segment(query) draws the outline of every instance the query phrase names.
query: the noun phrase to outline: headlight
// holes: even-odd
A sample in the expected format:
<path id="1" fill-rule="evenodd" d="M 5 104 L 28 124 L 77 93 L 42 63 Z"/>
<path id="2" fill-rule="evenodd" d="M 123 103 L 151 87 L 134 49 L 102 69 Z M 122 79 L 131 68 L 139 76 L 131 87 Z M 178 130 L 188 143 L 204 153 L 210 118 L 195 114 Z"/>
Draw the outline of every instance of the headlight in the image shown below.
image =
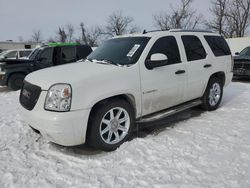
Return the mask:
<path id="1" fill-rule="evenodd" d="M 72 96 L 72 90 L 70 85 L 68 84 L 56 84 L 52 86 L 51 86 L 47 94 L 44 107 L 45 109 L 46 110 L 62 112 L 65 112 L 70 111 Z"/>

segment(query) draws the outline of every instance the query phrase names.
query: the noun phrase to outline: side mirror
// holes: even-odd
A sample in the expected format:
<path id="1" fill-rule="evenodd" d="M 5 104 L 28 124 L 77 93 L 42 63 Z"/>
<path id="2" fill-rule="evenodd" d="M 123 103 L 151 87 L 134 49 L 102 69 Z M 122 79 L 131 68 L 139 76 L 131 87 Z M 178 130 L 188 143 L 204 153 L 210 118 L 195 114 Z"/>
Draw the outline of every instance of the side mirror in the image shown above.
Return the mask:
<path id="1" fill-rule="evenodd" d="M 156 53 L 151 55 L 150 60 L 146 60 L 145 64 L 146 68 L 150 70 L 154 68 L 163 66 L 168 65 L 168 57 L 164 54 L 160 53 Z"/>
<path id="2" fill-rule="evenodd" d="M 237 52 L 234 54 L 238 56 L 239 54 L 239 52 Z"/>

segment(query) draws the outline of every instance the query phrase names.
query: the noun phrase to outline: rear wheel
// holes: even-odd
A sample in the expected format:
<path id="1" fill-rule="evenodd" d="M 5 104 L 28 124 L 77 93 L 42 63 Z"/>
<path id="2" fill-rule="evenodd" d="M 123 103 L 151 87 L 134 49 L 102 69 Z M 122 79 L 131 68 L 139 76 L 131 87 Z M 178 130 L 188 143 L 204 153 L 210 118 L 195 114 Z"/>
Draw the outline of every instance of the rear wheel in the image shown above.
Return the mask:
<path id="1" fill-rule="evenodd" d="M 104 103 L 99 105 L 95 108 L 91 114 L 90 119 L 88 130 L 88 136 L 87 140 L 88 144 L 98 149 L 109 151 L 115 150 L 119 146 L 128 139 L 134 126 L 134 114 L 133 110 L 130 105 L 130 104 L 123 100 L 118 99 L 116 100 L 110 100 Z"/>
<path id="2" fill-rule="evenodd" d="M 218 108 L 221 102 L 223 94 L 223 88 L 222 83 L 220 79 L 216 77 L 214 77 L 210 79 L 205 92 L 202 98 L 202 106 L 205 110 L 209 110 L 210 111 L 214 110 Z"/>
<path id="3" fill-rule="evenodd" d="M 11 75 L 11 76 L 8 81 L 8 87 L 13 90 L 15 91 L 21 89 L 23 84 L 23 79 L 24 81 L 25 76 L 24 74 L 18 73 L 19 74 L 15 74 Z"/>

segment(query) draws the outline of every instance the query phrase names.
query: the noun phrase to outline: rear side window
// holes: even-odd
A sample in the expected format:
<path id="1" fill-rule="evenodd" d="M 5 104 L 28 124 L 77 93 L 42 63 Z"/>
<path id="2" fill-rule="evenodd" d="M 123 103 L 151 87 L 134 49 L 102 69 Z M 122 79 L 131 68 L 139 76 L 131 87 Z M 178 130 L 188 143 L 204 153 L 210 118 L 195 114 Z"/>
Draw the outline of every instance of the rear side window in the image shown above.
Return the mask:
<path id="1" fill-rule="evenodd" d="M 74 62 L 76 59 L 76 50 L 74 46 L 64 46 L 66 47 L 62 47 L 61 56 L 62 54 L 62 64 L 67 63 Z"/>
<path id="2" fill-rule="evenodd" d="M 181 62 L 180 55 L 177 43 L 175 37 L 171 36 L 166 36 L 168 37 L 163 37 L 157 40 L 150 51 L 149 55 L 148 55 L 147 59 L 150 59 L 150 56 L 155 53 L 160 53 L 165 54 L 168 58 L 169 65 L 170 64 L 180 63 Z"/>
<path id="3" fill-rule="evenodd" d="M 182 36 L 182 39 L 184 46 L 188 62 L 189 61 L 193 61 L 203 59 L 205 59 L 207 54 L 199 38 L 195 36 L 189 35 L 185 35 L 187 36 Z"/>
<path id="4" fill-rule="evenodd" d="M 205 36 L 204 35 L 205 39 L 213 52 L 216 57 L 221 56 L 229 55 L 231 54 L 230 49 L 227 43 L 223 37 L 221 36 Z"/>
<path id="5" fill-rule="evenodd" d="M 91 47 L 89 46 L 77 46 L 76 49 L 76 54 L 77 60 L 86 58 L 92 51 Z"/>
<path id="6" fill-rule="evenodd" d="M 30 51 L 20 51 L 19 54 L 20 52 L 20 57 L 25 57 L 30 56 L 28 55 L 32 52 Z"/>

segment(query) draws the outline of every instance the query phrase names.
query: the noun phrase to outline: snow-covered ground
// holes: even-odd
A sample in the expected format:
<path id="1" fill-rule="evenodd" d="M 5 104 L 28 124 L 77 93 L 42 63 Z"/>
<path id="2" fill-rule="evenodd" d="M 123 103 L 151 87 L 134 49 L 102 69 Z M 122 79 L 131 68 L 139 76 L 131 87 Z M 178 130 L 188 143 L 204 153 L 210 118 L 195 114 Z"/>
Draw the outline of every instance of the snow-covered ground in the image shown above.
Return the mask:
<path id="1" fill-rule="evenodd" d="M 4 88 L 0 88 L 0 187 L 26 187 L 80 187 L 85 188 L 89 187 L 112 188 L 124 187 L 128 188 L 147 187 L 185 187 L 207 187 L 216 188 L 231 187 L 250 188 L 250 83 L 243 83 L 235 82 L 225 89 L 222 105 L 218 110 L 211 112 L 204 112 L 198 109 L 191 109 L 155 124 L 155 128 L 150 127 L 137 132 L 140 138 L 136 138 L 124 144 L 114 152 L 103 152 L 90 149 L 85 146 L 73 147 L 63 147 L 48 142 L 34 132 L 22 121 L 18 111 L 19 107 L 18 98 L 19 92 L 8 91 Z"/>

